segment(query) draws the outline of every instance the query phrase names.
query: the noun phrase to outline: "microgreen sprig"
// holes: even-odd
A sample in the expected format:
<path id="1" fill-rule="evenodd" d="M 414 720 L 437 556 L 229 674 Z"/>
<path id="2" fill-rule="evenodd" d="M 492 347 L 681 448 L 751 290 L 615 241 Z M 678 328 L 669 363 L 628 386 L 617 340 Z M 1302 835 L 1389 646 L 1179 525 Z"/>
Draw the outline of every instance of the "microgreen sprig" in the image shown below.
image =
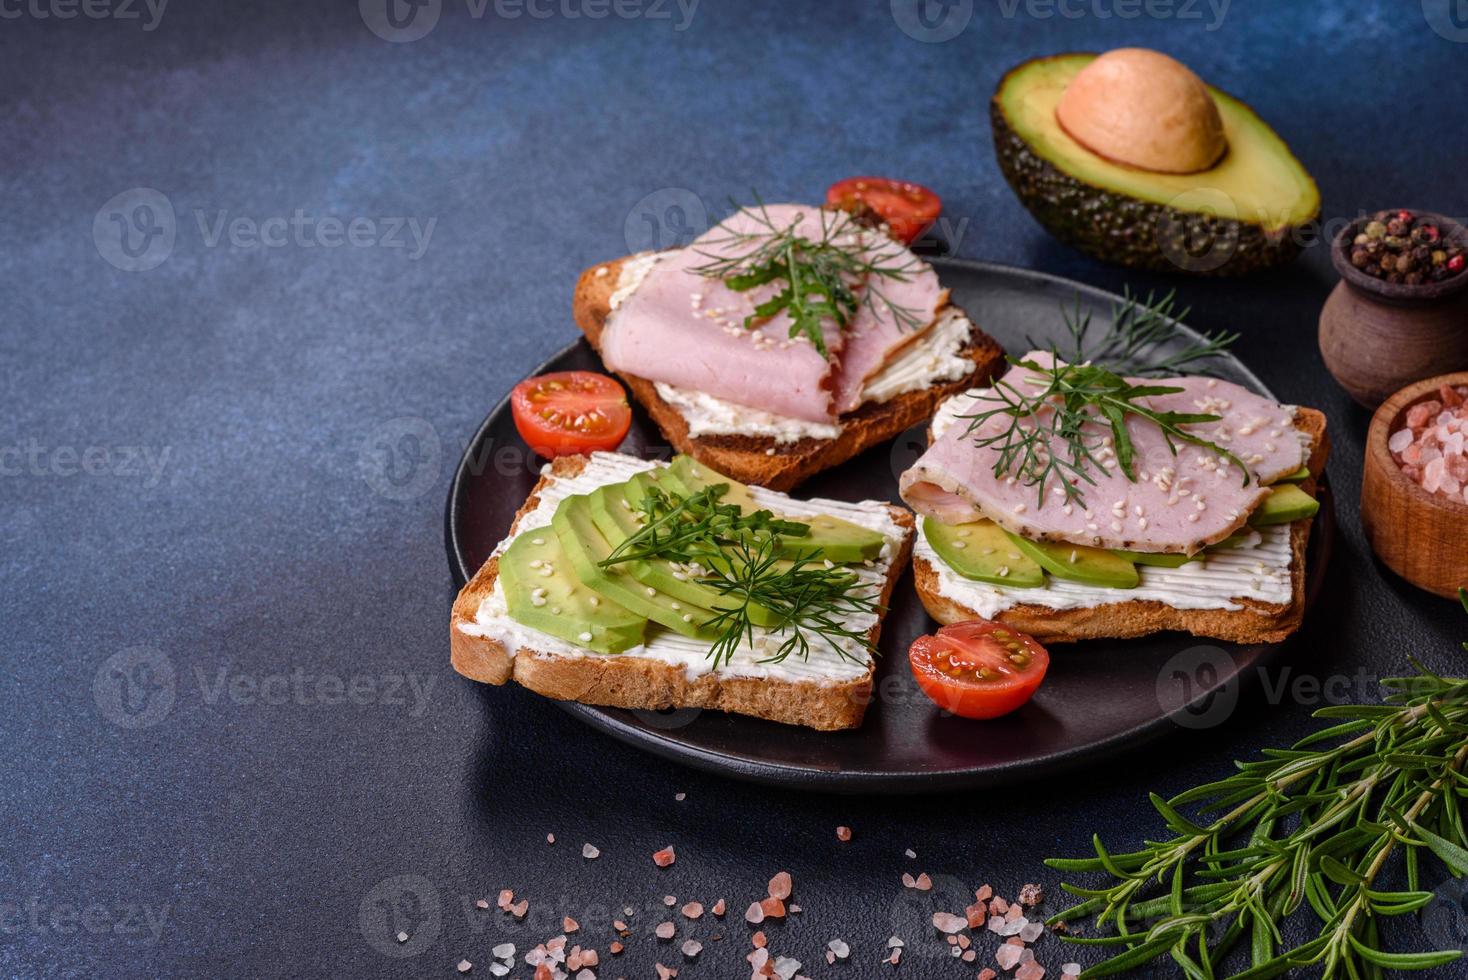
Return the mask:
<path id="1" fill-rule="evenodd" d="M 1082 973 L 1083 978 L 1115 975 L 1167 954 L 1191 980 L 1213 980 L 1233 948 L 1246 941 L 1251 962 L 1234 980 L 1259 980 L 1305 966 L 1319 967 L 1321 977 L 1379 977 L 1382 970 L 1429 970 L 1459 959 L 1461 949 L 1406 954 L 1383 949 L 1379 921 L 1423 909 L 1435 896 L 1422 887 L 1423 860 L 1434 856 L 1454 877 L 1468 876 L 1468 838 L 1460 802 L 1468 792 L 1468 679 L 1440 677 L 1415 663 L 1417 675 L 1382 680 L 1392 692 L 1381 705 L 1339 705 L 1314 713 L 1334 722 L 1285 750 L 1266 750 L 1260 760 L 1237 764 L 1236 774 L 1165 800 L 1153 793 L 1152 802 L 1173 835 L 1127 854 L 1113 854 L 1094 836 L 1095 857 L 1047 861 L 1063 872 L 1106 874 L 1111 882 L 1097 889 L 1065 884 L 1062 888 L 1084 900 L 1052 918 L 1052 923 L 1095 916 L 1097 924 L 1115 930 L 1107 935 L 1068 941 L 1120 949 L 1114 956 Z M 1317 935 L 1291 947 L 1282 938 L 1296 914 L 1315 916 Z M 1404 874 L 1406 889 L 1393 889 L 1384 882 L 1389 875 Z M 1459 595 L 1468 610 L 1468 589 Z"/>
<path id="2" fill-rule="evenodd" d="M 776 282 L 784 287 L 758 305 L 742 324 L 750 330 L 783 311 L 790 316 L 789 338 L 805 337 L 823 357 L 829 357 L 824 328 L 828 320 L 845 329 L 863 305 L 875 312 L 886 308 L 904 331 L 924 326 L 917 311 L 891 301 L 880 287 L 879 280 L 908 281 L 918 261 L 895 241 L 873 248 L 871 234 L 865 234 L 850 216 L 819 209 L 820 237 L 814 240 L 796 232 L 804 216 L 798 215 L 786 227 L 777 226 L 762 202 L 743 211 L 754 218 L 758 227 L 751 231 L 729 231 L 726 235 L 704 241 L 704 247 L 733 246 L 732 255 L 700 251 L 710 261 L 692 270 L 702 276 L 719 279 L 738 293 Z"/>

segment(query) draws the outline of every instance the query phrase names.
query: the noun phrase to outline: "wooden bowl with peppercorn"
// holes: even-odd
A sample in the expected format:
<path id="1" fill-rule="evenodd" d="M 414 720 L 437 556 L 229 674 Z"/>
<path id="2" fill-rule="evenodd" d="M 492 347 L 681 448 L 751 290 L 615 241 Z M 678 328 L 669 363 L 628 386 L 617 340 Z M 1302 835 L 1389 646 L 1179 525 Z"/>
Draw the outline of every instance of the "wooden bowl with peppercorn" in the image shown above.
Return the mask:
<path id="1" fill-rule="evenodd" d="M 1319 344 L 1326 366 L 1339 383 L 1362 405 L 1373 409 L 1405 385 L 1440 373 L 1468 368 L 1468 273 L 1468 229 L 1448 217 L 1420 210 L 1397 209 L 1366 216 L 1345 227 L 1332 242 L 1332 262 L 1342 278 L 1325 303 L 1320 316 Z"/>
<path id="2" fill-rule="evenodd" d="M 1456 597 L 1460 587 L 1468 587 L 1468 371 L 1435 377 L 1406 386 L 1377 408 L 1369 429 L 1365 458 L 1361 503 L 1363 529 L 1378 557 L 1393 571 L 1416 586 L 1443 597 Z"/>

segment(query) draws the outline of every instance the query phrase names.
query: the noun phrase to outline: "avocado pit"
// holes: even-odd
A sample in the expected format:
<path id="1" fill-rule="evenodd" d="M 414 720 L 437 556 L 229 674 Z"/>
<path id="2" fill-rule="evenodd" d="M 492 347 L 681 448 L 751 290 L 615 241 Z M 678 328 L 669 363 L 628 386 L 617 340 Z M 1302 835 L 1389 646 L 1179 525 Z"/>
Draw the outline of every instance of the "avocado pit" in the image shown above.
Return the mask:
<path id="1" fill-rule="evenodd" d="M 1180 62 L 1160 52 L 1139 48 L 1123 48 L 1104 53 L 1078 72 L 1066 88 L 1055 109 L 1056 122 L 1073 139 L 1092 152 L 1115 163 L 1154 173 L 1189 174 L 1212 169 L 1226 153 L 1228 144 L 1219 107 L 1200 78 Z"/>

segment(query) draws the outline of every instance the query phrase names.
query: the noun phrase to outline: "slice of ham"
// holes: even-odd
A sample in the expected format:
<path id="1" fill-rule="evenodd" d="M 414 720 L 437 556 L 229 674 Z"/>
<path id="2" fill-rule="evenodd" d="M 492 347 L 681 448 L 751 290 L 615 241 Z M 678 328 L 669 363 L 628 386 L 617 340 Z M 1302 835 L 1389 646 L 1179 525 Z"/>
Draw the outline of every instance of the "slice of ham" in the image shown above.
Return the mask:
<path id="1" fill-rule="evenodd" d="M 865 254 L 872 264 L 900 275 L 870 276 L 865 289 L 876 292 L 865 297 L 848 329 L 835 381 L 835 404 L 837 413 L 851 412 L 862 403 L 866 381 L 881 370 L 895 355 L 930 329 L 947 300 L 947 290 L 943 289 L 934 270 L 898 243 L 874 231 L 866 233 L 870 245 Z"/>
<path id="2" fill-rule="evenodd" d="M 643 281 L 609 316 L 601 338 L 601 354 L 608 368 L 699 392 L 782 416 L 827 424 L 861 404 L 865 381 L 931 326 L 947 297 L 931 267 L 885 235 L 858 225 L 845 214 L 804 205 L 781 204 L 740 211 L 684 248 L 661 255 Z M 845 331 L 829 320 L 822 334 L 830 357 L 823 357 L 807 339 L 789 339 L 790 317 L 783 311 L 751 331 L 743 325 L 756 306 L 784 288 L 780 281 L 745 292 L 734 292 L 719 279 L 702 275 L 696 270 L 720 258 L 741 255 L 751 247 L 734 236 L 787 228 L 794 222 L 800 235 L 815 241 L 828 235 L 861 244 L 865 255 L 885 268 L 902 270 L 903 278 L 876 276 L 876 294 L 861 305 Z M 911 314 L 905 324 L 888 303 Z M 870 282 L 856 282 L 856 289 L 871 288 Z"/>
<path id="3" fill-rule="evenodd" d="M 1182 391 L 1140 399 L 1156 410 L 1219 415 L 1217 421 L 1181 427 L 1230 451 L 1247 466 L 1250 478 L 1246 486 L 1239 466 L 1203 447 L 1178 442 L 1175 456 L 1157 424 L 1129 415 L 1125 425 L 1135 449 L 1132 480 L 1122 473 L 1110 444 L 1109 426 L 1097 423 L 1087 427 L 1097 440 L 1106 440 L 1097 451 L 1105 465 L 1088 467 L 1095 484 L 1078 483 L 1085 503 L 1068 502 L 1055 480 L 1043 488 L 1028 486 L 1017 475 L 995 476 L 998 449 L 976 447 L 974 440 L 1003 430 L 1010 420 L 992 417 L 971 433 L 963 417 L 947 428 L 899 481 L 901 496 L 915 511 L 944 523 L 960 523 L 984 517 L 1031 539 L 1151 552 L 1192 553 L 1237 531 L 1269 492 L 1265 485 L 1301 468 L 1309 454 L 1294 424 L 1293 410 L 1229 382 L 1193 377 L 1171 379 L 1147 379 L 1143 383 L 1181 387 Z M 1001 404 L 991 391 L 975 391 L 957 397 L 969 400 L 961 415 L 973 415 Z M 1015 366 L 1004 379 L 1018 387 L 1032 382 L 1031 371 Z M 1048 364 L 1048 355 L 1032 352 L 1025 360 Z"/>
<path id="4" fill-rule="evenodd" d="M 740 254 L 749 248 L 731 239 L 732 235 L 763 231 L 756 214 L 742 210 L 683 249 L 662 255 L 638 288 L 608 317 L 601 340 L 601 355 L 609 368 L 693 390 L 788 417 L 820 422 L 833 421 L 835 360 L 823 357 L 810 342 L 789 340 L 790 317 L 784 313 L 776 314 L 757 331 L 744 328 L 744 318 L 780 288 L 775 283 L 742 293 L 731 290 L 719 279 L 704 276 L 695 271 L 720 257 Z M 803 236 L 819 240 L 823 229 L 820 209 L 799 205 L 767 205 L 761 215 L 780 230 L 794 222 Z M 835 356 L 840 354 L 843 338 L 834 321 L 824 333 L 826 347 Z"/>

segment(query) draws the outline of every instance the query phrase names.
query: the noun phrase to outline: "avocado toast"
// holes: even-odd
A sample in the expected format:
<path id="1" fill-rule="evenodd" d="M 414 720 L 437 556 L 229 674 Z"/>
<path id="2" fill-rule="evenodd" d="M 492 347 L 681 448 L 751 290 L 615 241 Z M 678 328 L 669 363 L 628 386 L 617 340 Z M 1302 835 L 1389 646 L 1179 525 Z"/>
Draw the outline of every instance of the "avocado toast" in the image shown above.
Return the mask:
<path id="1" fill-rule="evenodd" d="M 913 520 L 903 508 L 872 502 L 803 501 L 736 483 L 684 456 L 667 466 L 617 453 L 559 458 L 549 465 L 494 554 L 460 593 L 451 615 L 451 655 L 454 668 L 469 678 L 496 685 L 512 680 L 551 698 L 635 709 L 711 708 L 828 731 L 859 726 L 871 693 L 874 649 L 890 592 L 909 555 Z M 662 530 L 722 522 L 718 547 L 689 560 L 670 560 Z M 826 596 L 819 609 L 786 601 L 779 586 L 794 583 L 792 591 Z"/>
<path id="2" fill-rule="evenodd" d="M 1045 482 L 1026 482 L 1039 474 L 1001 464 L 1002 443 L 990 438 L 1009 417 L 983 415 L 997 397 L 988 390 L 976 390 L 948 401 L 934 419 L 930 449 L 900 480 L 904 499 L 924 516 L 913 554 L 917 592 L 931 615 L 945 624 L 980 617 L 999 621 L 1046 641 L 1133 637 L 1170 629 L 1237 642 L 1277 642 L 1298 628 L 1303 613 L 1305 552 L 1317 503 L 1313 496 L 1328 453 L 1324 415 L 1310 409 L 1282 406 L 1227 382 L 1197 377 L 1146 381 L 1145 403 L 1161 412 L 1188 406 L 1195 421 L 1175 422 L 1190 443 L 1138 416 L 1125 419 L 1132 459 L 1118 462 L 1107 423 L 1087 423 L 1085 436 L 1096 460 L 1070 472 L 1073 485 L 1067 492 L 1048 470 Z M 1002 381 L 1020 391 L 1033 375 L 1044 379 L 1068 369 L 1032 353 Z M 1069 446 L 1057 437 L 1036 458 L 1067 460 Z M 1034 429 L 1053 433 L 1045 418 Z"/>

